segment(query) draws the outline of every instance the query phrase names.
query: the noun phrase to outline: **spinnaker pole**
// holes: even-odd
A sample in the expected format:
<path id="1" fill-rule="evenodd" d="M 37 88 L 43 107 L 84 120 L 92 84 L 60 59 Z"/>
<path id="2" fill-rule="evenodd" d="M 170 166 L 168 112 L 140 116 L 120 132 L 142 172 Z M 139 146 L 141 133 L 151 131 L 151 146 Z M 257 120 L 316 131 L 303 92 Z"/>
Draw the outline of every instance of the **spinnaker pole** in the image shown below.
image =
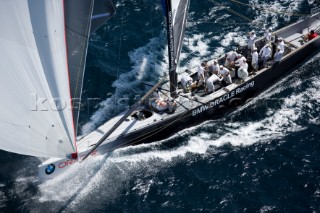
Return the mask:
<path id="1" fill-rule="evenodd" d="M 80 159 L 80 162 L 84 161 L 90 154 L 94 151 L 111 135 L 125 120 L 128 117 L 150 96 L 158 87 L 162 85 L 166 77 L 165 75 L 161 80 L 144 95 L 138 102 L 134 104 L 131 108 L 126 114 L 122 116 L 120 120 L 106 133 L 103 136 L 94 146 L 90 151 L 86 153 L 82 159 Z"/>

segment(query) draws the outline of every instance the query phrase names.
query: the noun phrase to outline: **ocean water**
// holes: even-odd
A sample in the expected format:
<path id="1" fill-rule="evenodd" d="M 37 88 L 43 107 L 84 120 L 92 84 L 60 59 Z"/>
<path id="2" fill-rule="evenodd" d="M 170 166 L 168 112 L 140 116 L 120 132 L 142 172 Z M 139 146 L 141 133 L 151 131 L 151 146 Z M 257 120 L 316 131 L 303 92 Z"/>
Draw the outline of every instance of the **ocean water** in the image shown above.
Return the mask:
<path id="1" fill-rule="evenodd" d="M 37 166 L 43 159 L 18 155 L 2 151 L 0 155 L 0 212 L 211 212 L 320 212 L 320 59 L 320 53 L 316 53 L 295 69 L 293 73 L 284 77 L 254 100 L 226 117 L 184 130 L 167 139 L 149 144 L 126 148 L 115 151 L 111 156 L 100 156 L 75 167 L 73 172 L 46 182 L 39 181 L 37 177 Z M 160 76 L 168 70 L 167 57 L 165 23 L 160 2 L 149 0 L 118 0 L 116 3 L 117 15 L 90 37 L 83 94 L 83 107 L 80 117 L 79 133 L 85 134 L 123 110 L 149 89 L 141 82 L 156 83 Z M 193 66 L 201 61 L 216 57 L 229 50 L 238 43 L 245 44 L 248 31 L 255 30 L 260 36 L 267 27 L 278 29 L 298 20 L 301 16 L 293 16 L 288 13 L 308 14 L 320 7 L 309 0 L 244 0 L 240 1 L 265 9 L 261 10 L 251 8 L 232 1 L 198 1 L 192 0 L 190 10 L 179 71 Z M 237 11 L 253 21 L 246 20 L 229 12 L 227 8 Z"/>

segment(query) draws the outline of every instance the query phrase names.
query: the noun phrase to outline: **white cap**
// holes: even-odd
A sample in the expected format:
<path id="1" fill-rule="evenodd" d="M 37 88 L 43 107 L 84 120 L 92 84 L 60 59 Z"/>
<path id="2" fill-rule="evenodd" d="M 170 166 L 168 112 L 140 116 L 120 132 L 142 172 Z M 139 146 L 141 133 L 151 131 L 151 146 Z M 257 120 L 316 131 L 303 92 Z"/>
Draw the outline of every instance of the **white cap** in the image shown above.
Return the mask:
<path id="1" fill-rule="evenodd" d="M 279 37 L 278 40 L 281 41 L 282 41 L 282 37 Z"/>
<path id="2" fill-rule="evenodd" d="M 219 68 L 222 69 L 223 69 L 223 65 L 220 65 Z"/>
<path id="3" fill-rule="evenodd" d="M 257 51 L 257 48 L 255 47 L 254 46 L 253 51 Z"/>

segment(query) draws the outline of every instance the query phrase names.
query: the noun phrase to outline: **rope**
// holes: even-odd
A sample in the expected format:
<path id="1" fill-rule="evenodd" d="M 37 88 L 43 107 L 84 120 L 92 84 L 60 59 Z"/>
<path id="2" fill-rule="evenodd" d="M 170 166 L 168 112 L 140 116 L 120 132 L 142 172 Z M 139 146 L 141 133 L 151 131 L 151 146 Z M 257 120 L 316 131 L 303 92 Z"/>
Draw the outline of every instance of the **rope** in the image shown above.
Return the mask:
<path id="1" fill-rule="evenodd" d="M 284 14 L 292 16 L 308 16 L 312 14 L 301 14 L 289 12 L 283 12 L 272 9 L 264 8 L 257 6 L 252 5 L 241 2 L 237 0 L 229 0 L 229 1 L 239 4 L 250 7 L 260 10 L 263 10 L 276 13 L 280 14 Z"/>
<path id="2" fill-rule="evenodd" d="M 123 25 L 124 9 L 124 4 L 122 0 L 122 8 L 121 17 L 120 32 L 120 38 L 119 42 L 118 55 L 118 62 L 117 75 L 117 79 L 119 79 L 120 64 L 121 56 L 122 40 L 123 29 Z M 115 107 L 113 111 L 114 117 L 115 115 Z M 115 104 L 117 104 L 117 100 L 115 98 Z"/>
<path id="3" fill-rule="evenodd" d="M 250 22 L 254 21 L 245 16 L 231 9 L 227 8 L 225 8 L 226 10 L 244 19 Z M 217 2 L 213 0 L 210 1 L 212 2 L 219 6 L 224 7 L 224 5 Z"/>

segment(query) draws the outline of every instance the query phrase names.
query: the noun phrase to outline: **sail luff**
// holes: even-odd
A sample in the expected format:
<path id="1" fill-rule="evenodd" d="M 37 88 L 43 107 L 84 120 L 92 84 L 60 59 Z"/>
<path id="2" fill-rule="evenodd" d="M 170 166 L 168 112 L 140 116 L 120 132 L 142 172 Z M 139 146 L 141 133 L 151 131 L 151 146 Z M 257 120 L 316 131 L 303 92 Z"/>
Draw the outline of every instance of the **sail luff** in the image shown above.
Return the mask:
<path id="1" fill-rule="evenodd" d="M 72 105 L 73 119 L 75 135 L 76 137 L 77 133 L 77 129 L 78 125 L 79 113 L 81 109 L 81 97 L 83 82 L 85 67 L 86 58 L 89 39 L 91 24 L 91 19 L 93 11 L 94 0 L 82 0 L 80 5 L 78 0 L 64 0 L 65 14 L 66 19 L 65 22 L 67 49 L 68 66 L 69 74 L 70 89 L 72 101 L 71 105 Z"/>
<path id="2" fill-rule="evenodd" d="M 70 83 L 70 75 L 68 55 L 69 52 L 68 47 L 68 42 L 70 39 L 69 37 L 67 40 L 67 19 L 69 18 L 69 14 L 67 11 L 69 10 L 68 5 L 69 4 L 65 2 L 70 0 L 63 0 L 64 19 L 64 26 L 65 40 L 66 56 L 67 62 L 68 80 Z M 74 113 L 74 108 L 73 95 L 74 95 L 71 91 L 71 85 L 69 82 L 68 86 L 69 84 L 70 103 L 71 108 L 72 112 L 72 121 L 74 138 L 72 138 L 72 140 L 74 144 L 75 150 L 73 153 L 78 153 L 76 141 L 77 129 L 77 124 L 79 113 Z M 78 79 L 81 72 L 79 72 L 77 77 Z M 80 90 L 80 95 L 81 97 L 82 88 Z M 77 89 L 77 85 L 75 91 L 74 93 L 76 93 Z M 88 27 L 88 31 L 90 28 L 91 27 Z M 89 11 L 91 10 L 92 12 L 92 9 L 89 9 Z M 92 5 L 91 8 L 93 8 Z M 89 24 L 90 26 L 90 21 Z"/>

